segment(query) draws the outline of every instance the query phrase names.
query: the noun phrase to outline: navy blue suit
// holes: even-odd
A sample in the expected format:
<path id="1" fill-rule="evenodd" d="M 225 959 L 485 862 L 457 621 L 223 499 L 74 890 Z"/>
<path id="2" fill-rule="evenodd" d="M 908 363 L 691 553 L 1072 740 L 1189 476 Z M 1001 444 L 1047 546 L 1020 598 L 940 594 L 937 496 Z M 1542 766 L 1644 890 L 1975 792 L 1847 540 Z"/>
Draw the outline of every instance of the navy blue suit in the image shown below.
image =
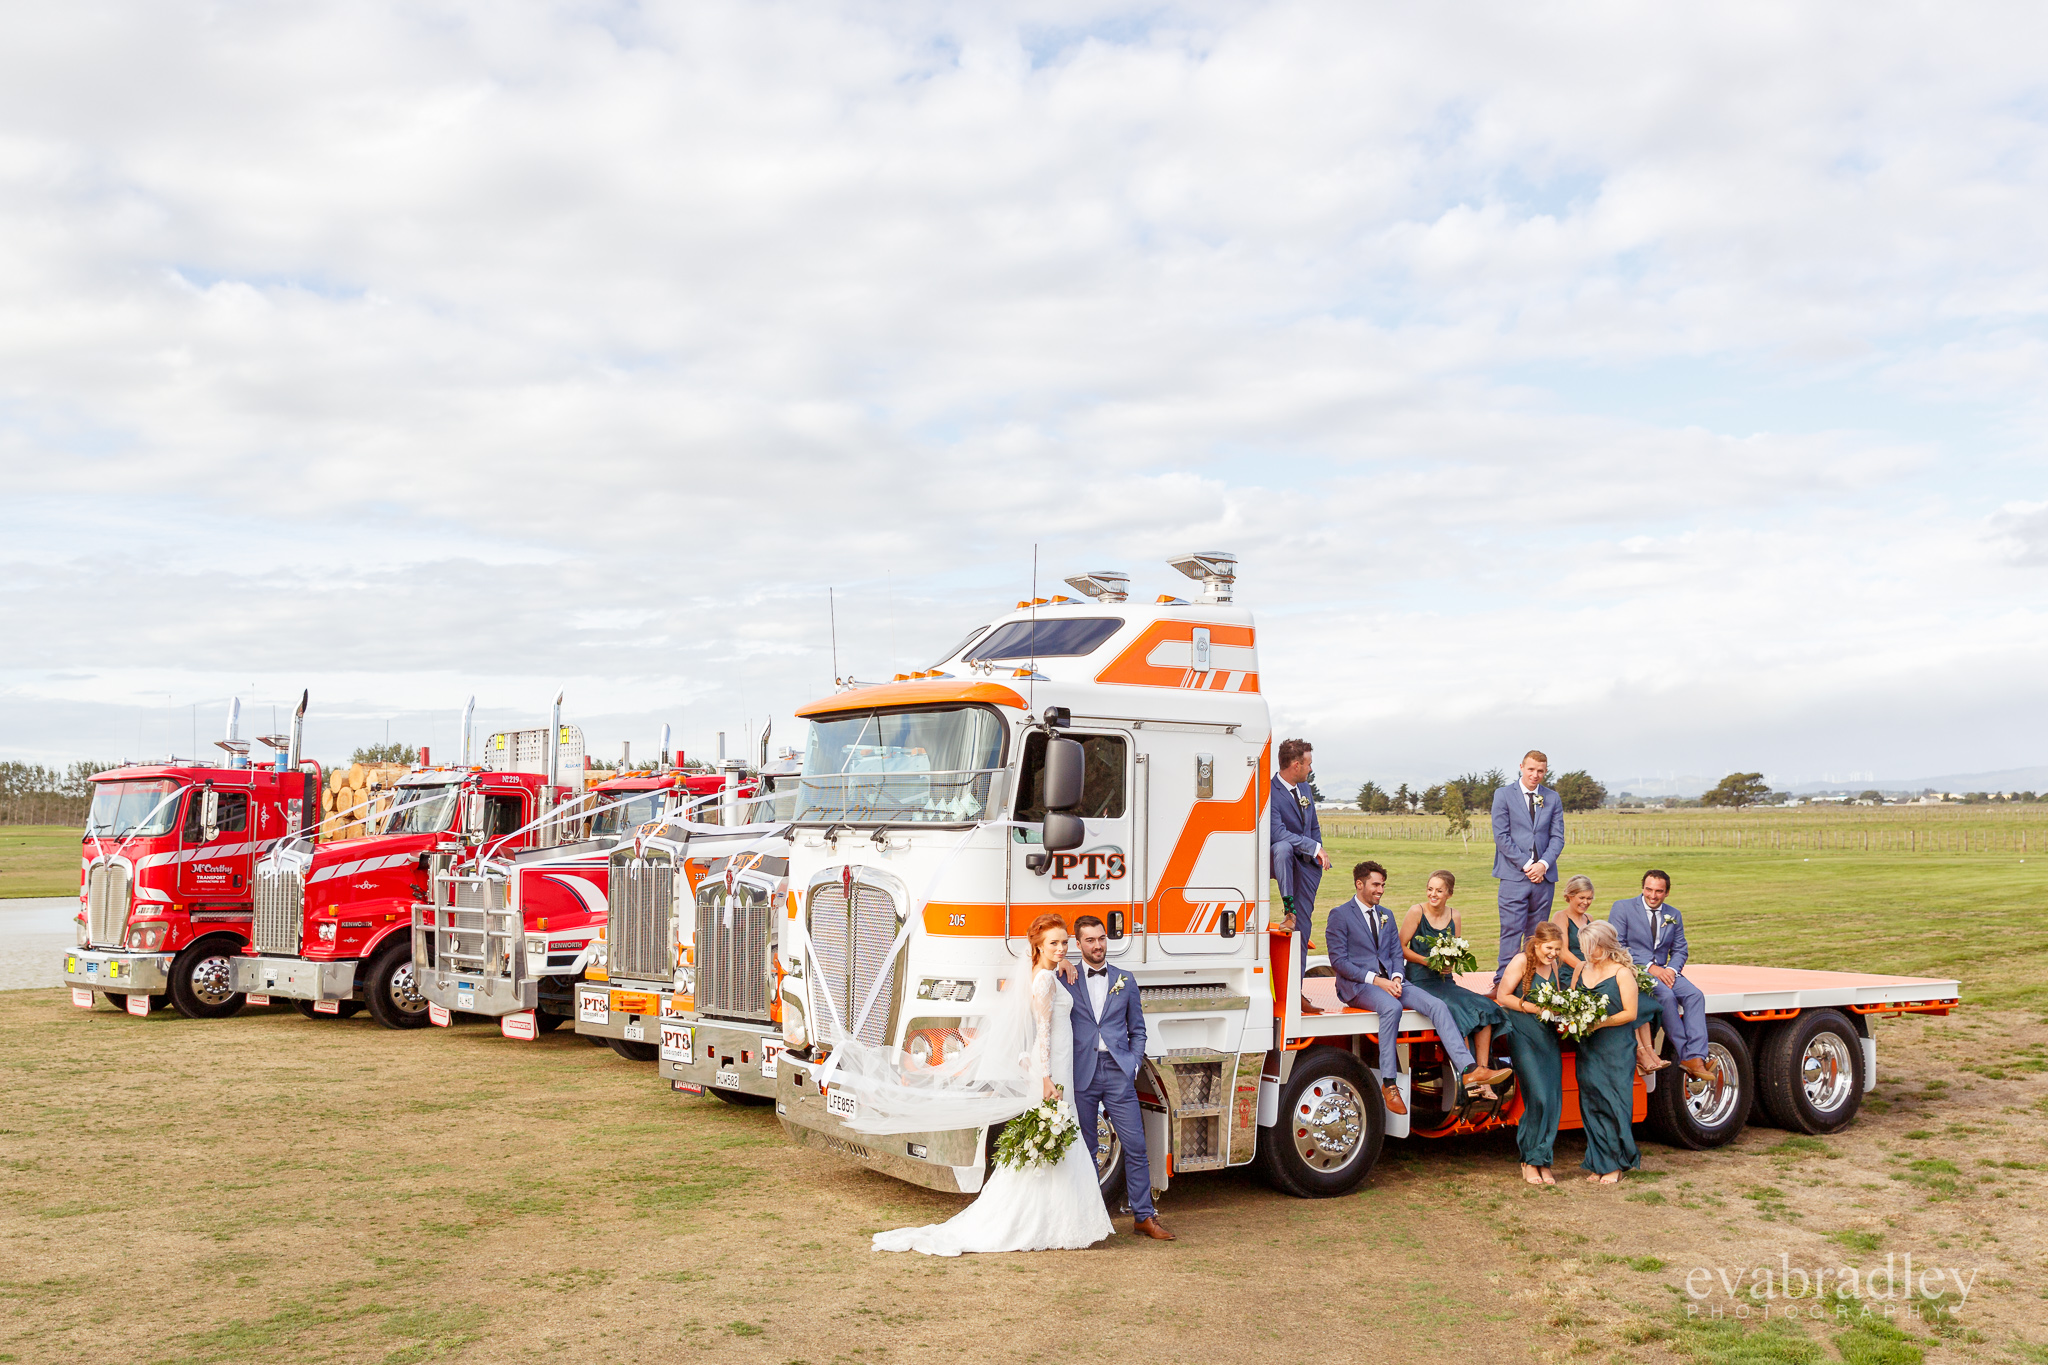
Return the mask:
<path id="1" fill-rule="evenodd" d="M 1144 1058 L 1146 1032 L 1137 978 L 1110 963 L 1105 965 L 1107 990 L 1102 1018 L 1096 1018 L 1088 990 L 1089 970 L 1084 960 L 1073 983 L 1064 983 L 1073 998 L 1071 1019 L 1074 1053 L 1074 1101 L 1083 1136 L 1093 1156 L 1098 1153 L 1098 1112 L 1106 1112 L 1125 1153 L 1126 1199 L 1137 1220 L 1155 1216 L 1150 1192 L 1149 1163 L 1141 1109 L 1135 1092 L 1135 1078 Z"/>
<path id="2" fill-rule="evenodd" d="M 1655 912 L 1650 911 L 1640 896 L 1614 902 L 1607 920 L 1637 965 L 1667 967 L 1680 974 L 1671 988 L 1653 980 L 1653 992 L 1662 1009 L 1665 1029 L 1680 1060 L 1707 1058 L 1705 995 L 1681 973 L 1690 956 L 1681 913 L 1667 901 Z"/>
<path id="3" fill-rule="evenodd" d="M 1532 822 L 1528 796 L 1519 778 L 1495 791 L 1490 813 L 1496 853 L 1493 874 L 1500 882 L 1498 901 L 1500 916 L 1499 958 L 1495 977 L 1496 986 L 1509 961 L 1520 952 L 1528 934 L 1551 916 L 1559 860 L 1564 846 L 1563 806 L 1556 790 L 1541 785 L 1534 794 L 1538 801 Z M 1522 869 L 1532 859 L 1547 864 L 1543 880 L 1532 884 Z"/>
<path id="4" fill-rule="evenodd" d="M 1319 819 L 1307 782 L 1298 787 L 1299 797 L 1276 775 L 1272 778 L 1269 820 L 1272 875 L 1278 883 L 1283 897 L 1292 896 L 1297 929 L 1306 947 L 1313 926 L 1314 900 L 1323 871 L 1316 859 L 1322 840 Z"/>
<path id="5" fill-rule="evenodd" d="M 1475 1065 L 1473 1057 L 1447 1004 L 1423 990 L 1406 990 L 1398 997 L 1378 983 L 1381 978 L 1405 979 L 1406 961 L 1402 954 L 1396 917 L 1382 907 L 1366 908 L 1355 897 L 1332 910 L 1326 929 L 1326 949 L 1338 979 L 1337 992 L 1341 1000 L 1355 1007 L 1374 1010 L 1378 1016 L 1379 1076 L 1383 1083 L 1392 1082 L 1398 1071 L 1397 1036 L 1403 1008 L 1415 1011 L 1430 1022 L 1460 1075 Z"/>

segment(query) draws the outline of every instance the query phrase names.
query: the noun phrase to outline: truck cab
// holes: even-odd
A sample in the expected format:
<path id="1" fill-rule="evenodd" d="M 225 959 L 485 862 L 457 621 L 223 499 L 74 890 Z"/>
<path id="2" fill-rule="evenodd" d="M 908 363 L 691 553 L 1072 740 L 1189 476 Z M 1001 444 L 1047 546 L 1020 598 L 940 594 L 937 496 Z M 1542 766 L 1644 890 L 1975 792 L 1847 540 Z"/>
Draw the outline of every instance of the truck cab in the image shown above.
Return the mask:
<path id="1" fill-rule="evenodd" d="M 75 1003 L 90 1009 L 94 990 L 139 1016 L 168 1004 L 190 1018 L 214 1018 L 235 1014 L 245 1001 L 233 981 L 232 960 L 249 942 L 256 852 L 266 843 L 293 836 L 317 823 L 321 777 L 316 764 L 302 770 L 283 751 L 272 766 L 131 765 L 97 774 L 82 844 L 80 908 L 77 918 L 77 950 L 65 954 L 64 973 Z"/>

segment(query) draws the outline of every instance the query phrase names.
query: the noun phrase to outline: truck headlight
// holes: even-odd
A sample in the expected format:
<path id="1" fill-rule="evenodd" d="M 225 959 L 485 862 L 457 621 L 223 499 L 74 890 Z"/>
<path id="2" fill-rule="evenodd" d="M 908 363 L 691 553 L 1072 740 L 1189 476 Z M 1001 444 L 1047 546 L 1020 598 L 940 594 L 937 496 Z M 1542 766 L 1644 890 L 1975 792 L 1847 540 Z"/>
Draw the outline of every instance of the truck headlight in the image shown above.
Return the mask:
<path id="1" fill-rule="evenodd" d="M 547 951 L 547 941 L 543 938 L 526 938 L 525 943 L 525 951 L 529 958 L 540 958 L 545 956 Z"/>
<path id="2" fill-rule="evenodd" d="M 317 928 L 317 936 L 319 941 L 325 943 L 332 943 L 336 941 L 337 935 L 337 924 L 332 921 L 320 922 Z"/>
<path id="3" fill-rule="evenodd" d="M 128 935 L 128 946 L 135 950 L 151 951 L 157 948 L 163 940 L 165 926 L 161 924 L 145 924 L 131 928 Z"/>
<path id="4" fill-rule="evenodd" d="M 801 1050 L 806 1047 L 808 1041 L 806 1023 L 801 1006 L 788 996 L 783 996 L 783 1021 L 782 1032 L 785 1043 L 789 1048 Z"/>

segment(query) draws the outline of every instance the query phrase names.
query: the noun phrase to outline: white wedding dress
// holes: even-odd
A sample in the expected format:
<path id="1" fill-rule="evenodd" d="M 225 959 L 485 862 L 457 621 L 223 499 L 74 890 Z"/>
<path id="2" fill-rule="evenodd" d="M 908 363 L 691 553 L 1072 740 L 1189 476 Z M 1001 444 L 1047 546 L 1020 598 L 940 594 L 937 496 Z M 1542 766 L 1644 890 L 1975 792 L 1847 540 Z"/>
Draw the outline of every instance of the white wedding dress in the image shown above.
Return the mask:
<path id="1" fill-rule="evenodd" d="M 1113 1233 L 1087 1144 L 1078 1138 L 1054 1165 L 1028 1168 L 997 1166 L 974 1202 L 946 1223 L 875 1233 L 874 1251 L 913 1251 L 946 1257 L 969 1253 L 1085 1248 Z M 1033 1077 L 1051 1076 L 1071 1105 L 1073 1058 L 1070 993 L 1059 987 L 1053 972 L 1041 970 L 1031 980 L 1031 1012 L 1035 1027 L 1029 1055 Z"/>

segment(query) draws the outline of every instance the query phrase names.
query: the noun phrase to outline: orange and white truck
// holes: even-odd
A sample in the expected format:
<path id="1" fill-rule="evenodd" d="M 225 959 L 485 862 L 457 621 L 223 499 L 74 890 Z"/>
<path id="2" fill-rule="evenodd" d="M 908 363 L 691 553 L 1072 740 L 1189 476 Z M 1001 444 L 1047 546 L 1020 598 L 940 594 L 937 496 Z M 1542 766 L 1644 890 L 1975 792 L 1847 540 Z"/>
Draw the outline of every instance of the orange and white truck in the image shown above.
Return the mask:
<path id="1" fill-rule="evenodd" d="M 1390 1116 L 1370 1075 L 1378 1021 L 1337 1001 L 1333 981 L 1304 975 L 1295 940 L 1270 928 L 1268 806 L 1274 746 L 1253 613 L 1233 601 L 1234 557 L 1205 551 L 1170 561 L 1200 592 L 1132 601 L 1125 574 L 1101 572 L 1067 579 L 1078 594 L 1031 601 L 977 628 L 934 669 L 824 697 L 798 711 L 810 727 L 789 826 L 788 894 L 780 934 L 784 1043 L 773 1096 L 788 1138 L 929 1188 L 976 1192 L 989 1168 L 991 1129 L 872 1136 L 846 1126 L 861 1105 L 857 1087 L 838 1084 L 831 1056 L 845 1038 L 900 1049 L 908 1064 L 939 1057 L 972 1028 L 1025 950 L 1025 928 L 1039 913 L 1098 914 L 1109 926 L 1112 959 L 1136 976 L 1148 1030 L 1139 1088 L 1155 1189 L 1200 1172 L 1255 1164 L 1275 1187 L 1299 1196 L 1339 1195 L 1366 1179 L 1387 1137 L 1424 1138 L 1515 1123 L 1519 1102 L 1478 1118 L 1457 1102 L 1438 1039 L 1415 1013 L 1402 1019 L 1408 1115 Z M 1957 982 L 1767 968 L 1692 966 L 1708 1000 L 1713 1078 L 1637 1092 L 1638 1111 L 1677 1144 L 1706 1147 L 1731 1140 L 1760 1102 L 1775 1121 L 1812 1133 L 1849 1123 L 1875 1073 L 1874 1017 L 1908 1011 L 1946 1012 L 1958 1002 Z M 1097 1169 L 1106 1189 L 1121 1188 L 1121 1153 L 1105 1124 Z M 1579 1122 L 1567 1071 L 1566 1126 Z M 1304 990 L 1326 1013 L 1302 1015 Z"/>

